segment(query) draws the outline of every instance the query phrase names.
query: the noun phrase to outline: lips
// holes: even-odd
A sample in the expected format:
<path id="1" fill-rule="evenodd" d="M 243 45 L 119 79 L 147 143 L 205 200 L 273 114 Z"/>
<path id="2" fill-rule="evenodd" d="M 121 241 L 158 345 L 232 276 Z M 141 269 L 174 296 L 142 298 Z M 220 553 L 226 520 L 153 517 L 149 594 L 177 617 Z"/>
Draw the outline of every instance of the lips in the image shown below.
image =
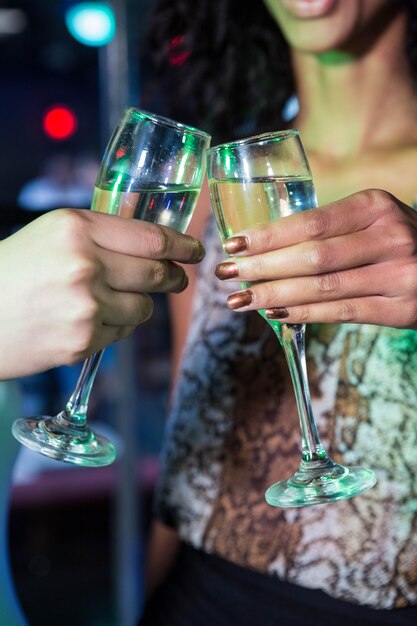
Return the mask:
<path id="1" fill-rule="evenodd" d="M 289 13 L 298 18 L 318 18 L 323 17 L 330 13 L 338 0 L 281 0 L 283 5 Z"/>

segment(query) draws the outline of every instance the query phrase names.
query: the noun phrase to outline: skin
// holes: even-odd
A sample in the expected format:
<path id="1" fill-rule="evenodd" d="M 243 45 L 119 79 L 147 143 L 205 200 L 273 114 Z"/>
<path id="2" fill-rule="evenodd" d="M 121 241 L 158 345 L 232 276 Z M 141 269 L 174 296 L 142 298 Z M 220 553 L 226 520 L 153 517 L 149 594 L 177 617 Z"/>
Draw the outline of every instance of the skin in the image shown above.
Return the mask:
<path id="1" fill-rule="evenodd" d="M 60 365 L 72 365 L 113 342 L 128 336 L 152 314 L 153 304 L 149 292 L 180 292 L 187 286 L 188 280 L 185 271 L 178 263 L 197 263 L 204 255 L 204 249 L 197 240 L 165 227 L 120 217 L 81 210 L 62 209 L 45 214 L 0 243 L 0 289 L 2 296 L 0 307 L 0 342 L 2 358 L 0 362 L 0 379 L 8 379 L 35 373 Z"/>
<path id="2" fill-rule="evenodd" d="M 351 195 L 345 200 L 310 211 L 305 215 L 295 214 L 280 220 L 280 230 L 263 227 L 246 232 L 247 256 L 235 259 L 237 276 L 244 281 L 268 281 L 255 285 L 245 292 L 252 298 L 245 310 L 285 306 L 288 315 L 284 319 L 299 322 L 361 322 L 407 328 L 417 328 L 417 294 L 416 221 L 414 210 L 401 203 L 390 194 L 376 189 Z M 283 319 L 278 312 L 270 311 L 268 318 Z M 228 304 L 233 308 L 233 295 Z"/>
<path id="3" fill-rule="evenodd" d="M 357 52 L 362 49 L 364 43 L 369 37 L 369 31 L 375 33 L 401 11 L 400 3 L 389 0 L 348 0 L 335 0 L 328 3 L 328 7 L 318 15 L 308 15 L 308 10 L 305 17 L 298 15 L 295 9 L 290 8 L 295 4 L 292 0 L 264 0 L 265 5 L 279 26 L 285 38 L 293 51 L 315 54 L 333 52 L 337 50 L 342 51 Z"/>
<path id="4" fill-rule="evenodd" d="M 417 194 L 414 172 L 417 165 L 417 102 L 407 65 L 404 48 L 406 20 L 399 2 L 370 0 L 361 2 L 355 0 L 348 3 L 337 2 L 332 15 L 319 21 L 320 51 L 306 51 L 308 37 L 303 31 L 315 32 L 315 23 L 306 19 L 294 29 L 303 47 L 292 51 L 297 80 L 301 113 L 293 125 L 299 128 L 311 165 L 321 208 L 240 233 L 248 242 L 247 250 L 217 268 L 218 277 L 225 280 L 261 281 L 251 288 L 246 306 L 236 308 L 237 297 L 229 298 L 229 306 L 239 311 L 286 308 L 288 322 L 350 322 L 380 324 L 413 329 L 417 328 L 417 213 L 409 208 Z M 322 62 L 326 32 L 329 52 L 338 42 L 341 50 L 352 55 L 350 61 L 334 65 Z M 290 40 L 294 20 L 284 20 L 282 2 L 268 0 L 268 4 Z M 369 27 L 378 22 L 386 25 L 370 37 Z M 392 16 L 387 24 L 382 17 L 388 14 Z M 234 267 L 234 277 L 229 278 Z"/>
<path id="5" fill-rule="evenodd" d="M 264 0 L 290 44 L 301 114 L 290 125 L 299 129 L 313 172 L 320 208 L 240 233 L 247 242 L 247 249 L 223 262 L 237 264 L 238 276 L 231 280 L 254 280 L 261 281 L 252 287 L 253 301 L 238 312 L 261 308 L 287 308 L 287 322 L 358 322 L 417 328 L 417 215 L 410 207 L 417 195 L 417 102 L 404 49 L 406 16 L 399 0 L 337 0 L 330 13 L 321 19 L 296 20 L 284 10 L 284 0 Z M 159 584 L 173 560 L 179 540 L 177 533 L 155 521 L 151 533 L 148 580 L 150 591 Z M 174 303 L 174 333 L 177 338 L 174 363 L 179 364 L 191 308 L 192 290 L 187 289 Z M 201 225 L 211 212 L 208 194 L 202 193 L 192 228 L 194 236 L 202 236 Z"/>

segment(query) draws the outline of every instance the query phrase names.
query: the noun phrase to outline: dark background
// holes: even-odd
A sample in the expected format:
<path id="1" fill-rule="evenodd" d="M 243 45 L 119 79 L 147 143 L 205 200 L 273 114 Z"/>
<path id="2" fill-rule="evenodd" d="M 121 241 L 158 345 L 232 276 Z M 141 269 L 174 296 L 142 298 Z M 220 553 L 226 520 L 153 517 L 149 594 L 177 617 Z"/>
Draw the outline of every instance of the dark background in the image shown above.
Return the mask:
<path id="1" fill-rule="evenodd" d="M 9 547 L 14 586 L 29 626 L 133 626 L 139 614 L 143 598 L 143 565 L 146 534 L 149 522 L 152 493 L 158 471 L 158 455 L 167 407 L 170 370 L 170 333 L 166 299 L 157 297 L 155 314 L 144 330 L 139 328 L 128 346 L 107 350 L 96 381 L 91 402 L 90 419 L 128 450 L 113 466 L 97 469 L 84 469 L 61 464 L 21 448 L 15 467 L 9 513 Z M 127 62 L 120 66 L 120 74 L 109 74 L 111 55 L 117 52 L 79 44 L 67 31 L 64 20 L 65 12 L 75 2 L 55 0 L 12 0 L 0 3 L 0 9 L 22 9 L 25 21 L 23 31 L 13 34 L 0 33 L 0 236 L 7 236 L 39 215 L 42 211 L 30 211 L 19 206 L 19 193 L 26 183 L 42 175 L 46 164 L 63 155 L 70 159 L 86 158 L 98 165 L 116 114 L 126 105 L 140 106 L 142 91 L 153 77 L 150 68 L 141 61 L 151 0 L 129 0 L 112 3 L 116 12 L 123 9 L 128 20 L 117 23 L 117 37 L 127 44 Z M 61 410 L 76 381 L 80 368 L 64 368 L 18 381 L 23 414 L 54 413 Z M 70 106 L 78 121 L 78 129 L 70 139 L 59 141 L 51 140 L 42 129 L 42 119 L 47 109 L 55 104 Z M 13 440 L 6 435 L 2 445 L 11 447 Z M 124 86 L 118 80 L 126 74 Z M 122 412 L 128 400 L 128 411 Z"/>
<path id="2" fill-rule="evenodd" d="M 2 3 L 0 7 L 23 9 L 27 22 L 21 33 L 0 36 L 0 82 L 1 157 L 0 180 L 0 200 L 3 207 L 13 208 L 19 191 L 25 182 L 39 174 L 40 167 L 46 159 L 59 152 L 76 153 L 84 151 L 99 155 L 101 150 L 98 118 L 99 101 L 98 52 L 96 48 L 79 44 L 67 31 L 64 18 L 69 3 L 50 0 L 15 0 L 11 4 Z M 72 108 L 79 121 L 78 130 L 72 138 L 65 142 L 55 142 L 46 136 L 42 128 L 42 117 L 47 108 L 56 103 L 66 104 Z"/>

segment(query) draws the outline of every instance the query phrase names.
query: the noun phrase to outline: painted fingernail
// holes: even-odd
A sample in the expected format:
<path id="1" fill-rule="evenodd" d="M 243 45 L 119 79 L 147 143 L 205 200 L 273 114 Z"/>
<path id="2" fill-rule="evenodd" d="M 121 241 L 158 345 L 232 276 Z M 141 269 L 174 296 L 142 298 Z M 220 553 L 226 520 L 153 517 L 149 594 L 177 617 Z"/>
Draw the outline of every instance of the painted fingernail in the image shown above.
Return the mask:
<path id="1" fill-rule="evenodd" d="M 176 293 L 180 293 L 185 290 L 189 283 L 189 280 L 187 274 L 184 274 L 183 280 L 181 285 Z"/>
<path id="2" fill-rule="evenodd" d="M 227 240 L 224 245 L 224 250 L 229 254 L 236 254 L 247 250 L 249 245 L 248 237 L 244 236 L 235 236 L 237 237 L 232 237 Z"/>
<path id="3" fill-rule="evenodd" d="M 274 308 L 266 309 L 265 311 L 266 317 L 270 319 L 284 319 L 288 317 L 289 315 L 287 308 L 283 307 L 276 307 L 278 308 Z"/>
<path id="4" fill-rule="evenodd" d="M 227 303 L 230 308 L 235 310 L 243 307 L 248 306 L 252 303 L 254 298 L 252 290 L 247 290 L 233 294 L 231 294 L 227 299 Z"/>
<path id="5" fill-rule="evenodd" d="M 237 264 L 233 262 L 224 262 L 217 265 L 215 270 L 215 274 L 218 278 L 222 280 L 227 279 L 234 278 L 238 276 L 239 272 Z"/>
<path id="6" fill-rule="evenodd" d="M 194 259 L 195 260 L 199 262 L 203 259 L 206 253 L 205 249 L 202 243 L 197 239 L 193 239 L 193 244 L 195 248 Z"/>

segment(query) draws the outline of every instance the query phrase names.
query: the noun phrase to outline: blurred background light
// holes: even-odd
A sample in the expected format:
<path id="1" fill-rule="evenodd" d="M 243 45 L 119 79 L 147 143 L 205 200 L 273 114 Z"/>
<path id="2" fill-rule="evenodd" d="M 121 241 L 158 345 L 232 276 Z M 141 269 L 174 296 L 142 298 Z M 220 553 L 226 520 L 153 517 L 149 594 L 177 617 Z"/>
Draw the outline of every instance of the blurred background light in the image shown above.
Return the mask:
<path id="1" fill-rule="evenodd" d="M 177 35 L 171 39 L 169 47 L 169 63 L 172 65 L 183 65 L 192 52 L 188 49 L 184 49 L 185 36 L 181 34 Z"/>
<path id="2" fill-rule="evenodd" d="M 113 10 L 108 4 L 99 2 L 89 2 L 76 4 L 67 10 L 65 17 L 66 26 L 73 37 L 80 42 L 86 45 L 93 46 L 102 46 L 106 45 L 113 39 L 116 28 L 116 22 Z"/>
<path id="3" fill-rule="evenodd" d="M 56 105 L 49 108 L 44 115 L 42 123 L 44 131 L 49 138 L 58 141 L 67 139 L 73 135 L 77 128 L 77 119 L 73 111 L 69 107 L 62 105 Z"/>
<path id="4" fill-rule="evenodd" d="M 18 34 L 24 31 L 27 25 L 27 17 L 23 10 L 19 9 L 8 9 L 2 8 L 0 11 L 0 36 L 7 35 L 11 35 Z"/>

